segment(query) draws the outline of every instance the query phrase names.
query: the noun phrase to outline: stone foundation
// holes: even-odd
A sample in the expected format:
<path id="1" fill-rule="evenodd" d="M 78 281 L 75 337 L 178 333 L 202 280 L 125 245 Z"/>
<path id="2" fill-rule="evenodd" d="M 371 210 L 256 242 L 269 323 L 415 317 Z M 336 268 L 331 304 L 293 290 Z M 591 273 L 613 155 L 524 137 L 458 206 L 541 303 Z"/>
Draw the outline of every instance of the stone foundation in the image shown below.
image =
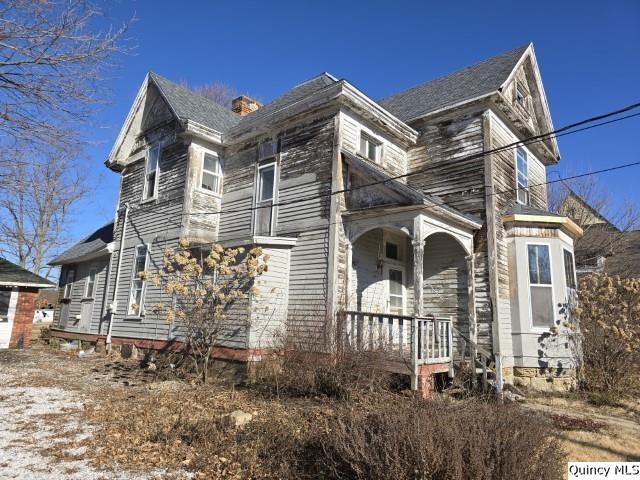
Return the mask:
<path id="1" fill-rule="evenodd" d="M 574 389 L 576 381 L 575 369 L 538 368 L 524 367 L 513 367 L 513 382 L 515 386 L 531 388 L 536 390 L 549 391 L 568 391 Z"/>

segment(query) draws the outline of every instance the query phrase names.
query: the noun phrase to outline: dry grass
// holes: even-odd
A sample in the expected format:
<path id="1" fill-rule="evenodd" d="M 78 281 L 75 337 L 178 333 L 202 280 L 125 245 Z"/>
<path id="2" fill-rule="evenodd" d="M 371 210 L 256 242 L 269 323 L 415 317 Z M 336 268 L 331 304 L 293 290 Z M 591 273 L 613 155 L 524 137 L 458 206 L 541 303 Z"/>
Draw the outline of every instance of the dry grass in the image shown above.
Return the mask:
<path id="1" fill-rule="evenodd" d="M 79 420 L 92 426 L 93 434 L 66 446 L 63 452 L 46 452 L 52 459 L 71 458 L 81 451 L 97 466 L 107 468 L 114 462 L 131 470 L 148 471 L 156 467 L 172 471 L 182 469 L 196 473 L 197 478 L 311 478 L 320 473 L 326 478 L 338 478 L 332 466 L 348 457 L 350 436 L 343 436 L 340 449 L 333 443 L 341 426 L 349 426 L 345 433 L 387 425 L 379 434 L 393 445 L 411 444 L 411 450 L 390 452 L 402 459 L 405 467 L 419 461 L 430 466 L 429 452 L 449 460 L 452 469 L 425 478 L 460 478 L 460 463 L 471 458 L 465 451 L 469 445 L 481 444 L 483 448 L 470 449 L 478 466 L 492 458 L 494 472 L 522 467 L 514 464 L 496 466 L 496 460 L 523 459 L 515 450 L 530 448 L 515 441 L 520 438 L 529 446 L 531 433 L 545 439 L 545 427 L 530 433 L 530 424 L 545 424 L 544 417 L 559 427 L 550 439 L 543 441 L 551 449 L 535 453 L 530 450 L 527 458 L 544 455 L 552 469 L 544 478 L 555 478 L 557 466 L 565 467 L 554 437 L 567 452 L 567 459 L 630 459 L 640 457 L 632 428 L 610 428 L 610 421 L 597 418 L 583 419 L 579 412 L 599 412 L 599 408 L 584 401 L 549 398 L 547 406 L 541 396 L 538 408 L 546 409 L 543 416 L 514 406 L 497 412 L 496 407 L 483 403 L 448 400 L 426 403 L 417 402 L 414 397 L 373 388 L 370 378 L 364 377 L 363 389 L 342 394 L 343 374 L 324 370 L 317 378 L 312 376 L 304 390 L 291 389 L 287 378 L 277 394 L 261 385 L 236 389 L 216 382 L 205 386 L 176 378 L 168 381 L 164 372 L 146 373 L 133 361 L 119 361 L 98 356 L 80 359 L 76 356 L 43 348 L 0 355 L 0 366 L 15 372 L 15 384 L 61 387 L 84 399 L 84 409 Z M 249 412 L 255 417 L 246 427 L 235 429 L 225 425 L 221 417 L 235 410 Z M 370 472 L 359 476 L 345 470 L 341 478 L 371 478 Z M 53 423 L 64 423 L 64 414 L 45 419 Z M 380 464 L 376 458 L 384 458 L 384 451 L 379 451 L 380 456 L 367 459 L 365 463 Z M 500 479 L 498 472 L 482 477 Z M 617 417 L 637 427 L 629 417 Z M 415 455 L 421 445 L 429 447 Z M 517 438 L 518 430 L 528 434 Z M 469 470 L 481 475 L 481 470 Z M 561 401 L 568 402 L 560 409 Z"/>

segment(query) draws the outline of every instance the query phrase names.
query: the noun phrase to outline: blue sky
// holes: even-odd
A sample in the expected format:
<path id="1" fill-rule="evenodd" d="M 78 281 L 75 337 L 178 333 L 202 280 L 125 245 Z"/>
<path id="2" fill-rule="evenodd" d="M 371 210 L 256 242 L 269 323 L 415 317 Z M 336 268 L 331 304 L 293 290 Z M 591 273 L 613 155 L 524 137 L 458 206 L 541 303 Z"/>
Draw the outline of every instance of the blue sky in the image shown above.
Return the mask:
<path id="1" fill-rule="evenodd" d="M 219 81 L 267 102 L 294 85 L 325 70 L 340 78 L 347 79 L 375 100 L 532 41 L 536 51 L 555 126 L 560 126 L 640 100 L 640 2 L 634 0 L 607 2 L 586 1 L 490 2 L 323 1 L 319 2 L 297 1 L 139 1 L 109 3 L 107 20 L 117 24 L 136 14 L 137 20 L 128 33 L 136 47 L 134 54 L 122 58 L 111 82 L 111 103 L 99 112 L 89 138 L 93 142 L 87 153 L 90 180 L 101 186 L 78 208 L 82 213 L 68 233 L 78 239 L 113 217 L 119 177 L 102 165 L 147 71 L 151 69 L 170 79 L 196 85 Z M 558 168 L 564 172 L 577 173 L 640 160 L 634 144 L 640 132 L 640 117 L 559 139 L 562 160 Z M 638 183 L 640 166 L 601 176 L 601 182 L 619 197 L 639 203 Z"/>

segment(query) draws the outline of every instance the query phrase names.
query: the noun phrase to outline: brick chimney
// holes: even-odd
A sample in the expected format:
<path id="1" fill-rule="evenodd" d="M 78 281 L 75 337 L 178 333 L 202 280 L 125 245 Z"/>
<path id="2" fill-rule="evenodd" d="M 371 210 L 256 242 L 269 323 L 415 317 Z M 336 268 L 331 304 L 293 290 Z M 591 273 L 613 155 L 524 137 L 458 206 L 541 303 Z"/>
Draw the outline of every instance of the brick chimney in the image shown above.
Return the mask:
<path id="1" fill-rule="evenodd" d="M 256 110 L 263 105 L 251 98 L 246 96 L 240 96 L 232 100 L 232 105 L 231 110 L 239 115 L 244 116 Z"/>

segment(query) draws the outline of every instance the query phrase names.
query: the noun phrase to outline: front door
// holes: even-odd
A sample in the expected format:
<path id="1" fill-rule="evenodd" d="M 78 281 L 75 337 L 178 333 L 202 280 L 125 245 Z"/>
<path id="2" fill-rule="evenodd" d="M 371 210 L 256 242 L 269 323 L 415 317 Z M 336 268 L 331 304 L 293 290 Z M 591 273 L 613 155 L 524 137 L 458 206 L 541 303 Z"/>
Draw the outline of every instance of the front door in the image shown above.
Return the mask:
<path id="1" fill-rule="evenodd" d="M 386 274 L 388 289 L 388 300 L 387 298 L 388 306 L 387 311 L 392 314 L 397 315 L 404 315 L 405 307 L 405 280 L 404 269 L 394 266 L 386 266 Z"/>

